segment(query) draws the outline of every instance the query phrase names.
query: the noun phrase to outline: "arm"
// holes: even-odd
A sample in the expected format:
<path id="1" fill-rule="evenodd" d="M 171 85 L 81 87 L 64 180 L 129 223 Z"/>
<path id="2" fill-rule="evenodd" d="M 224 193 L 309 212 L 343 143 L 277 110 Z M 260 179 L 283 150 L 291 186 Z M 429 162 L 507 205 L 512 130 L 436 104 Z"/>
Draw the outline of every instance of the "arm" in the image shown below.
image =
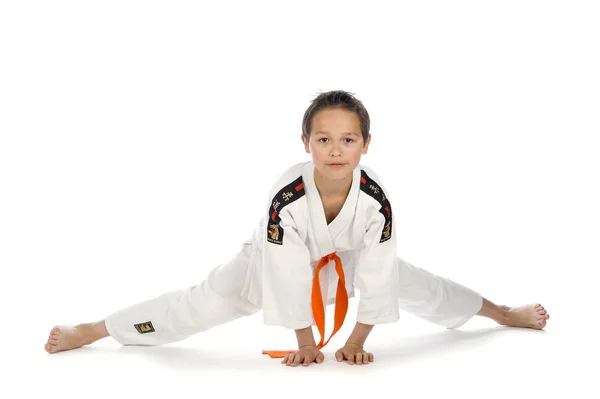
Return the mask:
<path id="1" fill-rule="evenodd" d="M 348 364 L 368 364 L 369 362 L 373 362 L 374 358 L 373 354 L 365 351 L 364 346 L 367 337 L 374 326 L 357 322 L 352 333 L 351 334 L 343 347 L 336 351 L 335 356 L 336 360 L 340 362 L 345 359 L 348 361 Z"/>
<path id="2" fill-rule="evenodd" d="M 360 292 L 357 321 L 353 331 L 343 347 L 336 352 L 336 359 L 340 361 L 347 359 L 349 364 L 365 364 L 373 361 L 373 354 L 364 351 L 363 346 L 374 325 L 394 322 L 399 319 L 398 292 L 397 286 L 398 278 L 395 236 L 391 216 L 391 206 L 388 201 L 385 205 L 390 212 L 374 212 L 368 222 L 364 240 L 365 245 L 360 254 L 355 276 L 355 286 Z"/>
<path id="3" fill-rule="evenodd" d="M 317 347 L 314 337 L 313 333 L 312 326 L 309 327 L 295 330 L 296 336 L 298 343 L 298 348 L 300 349 L 304 347 Z"/>
<path id="4" fill-rule="evenodd" d="M 374 326 L 357 322 L 352 332 L 346 342 L 346 345 L 354 345 L 362 348 L 369 334 Z"/>
<path id="5" fill-rule="evenodd" d="M 262 263 L 263 267 L 262 274 L 263 319 L 265 324 L 296 330 L 310 329 L 314 322 L 311 303 L 312 275 L 309 250 L 298 233 L 293 222 L 288 206 L 282 209 L 276 221 L 268 219 L 269 227 L 273 233 L 269 236 L 278 238 L 270 241 L 265 238 Z M 268 230 L 265 234 L 269 234 Z"/>
<path id="6" fill-rule="evenodd" d="M 391 217 L 391 211 L 389 217 L 385 217 L 381 212 L 375 212 L 369 220 L 364 240 L 365 245 L 360 253 L 355 275 L 355 286 L 360 291 L 357 319 L 360 324 L 372 325 L 396 322 L 399 318 L 398 268 L 396 251 L 395 232 Z M 384 234 L 389 231 L 389 235 Z"/>
<path id="7" fill-rule="evenodd" d="M 312 362 L 321 363 L 324 361 L 324 355 L 317 347 L 314 338 L 311 326 L 303 329 L 296 329 L 295 331 L 298 342 L 298 351 L 293 352 L 286 355 L 285 356 L 281 363 L 294 367 L 301 364 L 306 367 Z"/>
<path id="8" fill-rule="evenodd" d="M 282 363 L 289 366 L 308 365 L 313 362 L 320 363 L 324 360 L 324 356 L 317 346 L 313 335 L 312 326 L 314 322 L 311 300 L 312 281 L 313 275 L 310 263 L 310 253 L 293 223 L 293 219 L 287 210 L 283 209 L 277 218 L 268 220 L 273 233 L 268 233 L 271 239 L 265 242 L 263 253 L 263 275 L 262 279 L 263 299 L 263 316 L 265 324 L 280 326 L 294 330 L 298 343 L 298 350 L 285 355 Z"/>

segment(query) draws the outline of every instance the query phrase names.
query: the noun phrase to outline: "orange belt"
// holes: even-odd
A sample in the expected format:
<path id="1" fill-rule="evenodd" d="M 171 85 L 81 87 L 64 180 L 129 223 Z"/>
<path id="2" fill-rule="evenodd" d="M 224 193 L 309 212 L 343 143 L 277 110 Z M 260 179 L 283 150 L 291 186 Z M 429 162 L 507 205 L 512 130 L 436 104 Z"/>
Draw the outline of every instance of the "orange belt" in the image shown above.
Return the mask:
<path id="1" fill-rule="evenodd" d="M 345 285 L 345 279 L 341 260 L 334 252 L 323 257 L 320 261 L 315 271 L 312 290 L 312 310 L 315 321 L 321 336 L 321 340 L 317 346 L 318 349 L 323 348 L 340 328 L 343 324 L 348 308 L 348 297 Z M 336 263 L 335 269 L 339 277 L 336 294 L 336 298 L 334 318 L 334 328 L 330 337 L 324 343 L 325 327 L 325 310 L 322 297 L 319 280 L 320 270 L 332 260 Z M 272 358 L 282 358 L 288 354 L 295 353 L 296 350 L 283 351 L 275 350 L 267 351 L 263 349 L 262 354 L 268 355 Z"/>

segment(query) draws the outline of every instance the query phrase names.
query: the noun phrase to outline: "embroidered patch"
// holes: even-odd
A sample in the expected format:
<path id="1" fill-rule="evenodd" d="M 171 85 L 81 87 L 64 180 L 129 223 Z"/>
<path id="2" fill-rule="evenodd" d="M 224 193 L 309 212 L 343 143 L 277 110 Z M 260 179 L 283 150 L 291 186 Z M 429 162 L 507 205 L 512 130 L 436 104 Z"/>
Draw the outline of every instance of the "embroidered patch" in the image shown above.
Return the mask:
<path id="1" fill-rule="evenodd" d="M 383 227 L 380 242 L 384 242 L 390 239 L 392 235 L 392 210 L 391 205 L 381 187 L 372 179 L 368 175 L 364 170 L 361 170 L 360 186 L 361 190 L 377 200 L 381 206 L 379 211 L 384 216 L 385 220 L 384 229 Z"/>
<path id="2" fill-rule="evenodd" d="M 283 244 L 284 230 L 280 225 L 281 218 L 280 220 L 279 214 L 284 207 L 302 197 L 305 193 L 302 175 L 295 180 L 281 189 L 273 198 L 269 210 L 269 214 L 270 216 L 267 223 L 267 241 L 274 244 L 281 245 Z"/>
<path id="3" fill-rule="evenodd" d="M 134 326 L 139 333 L 142 334 L 148 333 L 155 332 L 155 330 L 151 322 L 149 321 L 147 322 L 136 324 Z"/>

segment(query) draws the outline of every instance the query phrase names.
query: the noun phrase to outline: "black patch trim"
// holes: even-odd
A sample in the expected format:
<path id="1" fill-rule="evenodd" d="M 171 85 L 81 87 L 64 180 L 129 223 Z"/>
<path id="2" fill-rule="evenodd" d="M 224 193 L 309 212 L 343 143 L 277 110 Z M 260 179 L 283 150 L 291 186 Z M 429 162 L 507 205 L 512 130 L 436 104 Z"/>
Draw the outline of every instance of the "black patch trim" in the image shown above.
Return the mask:
<path id="1" fill-rule="evenodd" d="M 380 243 L 389 240 L 392 236 L 392 207 L 387 197 L 380 186 L 372 179 L 368 175 L 364 170 L 361 170 L 360 186 L 361 190 L 377 200 L 381 206 L 379 212 L 385 217 L 385 221 L 381 236 Z"/>
<path id="2" fill-rule="evenodd" d="M 150 320 L 146 322 L 133 325 L 139 333 L 142 334 L 148 333 L 155 332 L 155 330 Z"/>
<path id="3" fill-rule="evenodd" d="M 283 245 L 284 229 L 279 225 L 280 221 L 279 213 L 281 212 L 282 208 L 305 195 L 305 190 L 302 175 L 295 180 L 284 187 L 272 198 L 269 210 L 269 218 L 267 222 L 267 241 L 274 244 Z"/>

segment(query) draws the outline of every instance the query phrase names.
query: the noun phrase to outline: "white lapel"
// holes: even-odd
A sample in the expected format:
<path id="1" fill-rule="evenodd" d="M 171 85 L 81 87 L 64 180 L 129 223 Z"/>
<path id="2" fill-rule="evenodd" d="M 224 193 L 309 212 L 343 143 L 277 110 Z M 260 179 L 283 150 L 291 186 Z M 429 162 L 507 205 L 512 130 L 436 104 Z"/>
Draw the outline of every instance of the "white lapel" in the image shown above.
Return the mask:
<path id="1" fill-rule="evenodd" d="M 309 208 L 311 223 L 316 243 L 319 250 L 320 256 L 324 256 L 335 251 L 332 238 L 328 227 L 322 202 L 314 180 L 314 165 L 312 161 L 306 164 L 302 175 Z"/>
<path id="2" fill-rule="evenodd" d="M 360 165 L 357 165 L 353 172 L 353 178 L 352 185 L 342 208 L 336 217 L 328 226 L 331 239 L 334 240 L 343 231 L 347 228 L 353 219 L 356 208 L 360 187 L 361 170 Z"/>
<path id="3" fill-rule="evenodd" d="M 355 208 L 360 188 L 361 169 L 359 164 L 353 171 L 353 179 L 351 188 L 344 204 L 341 210 L 334 220 L 328 226 L 322 202 L 314 180 L 314 163 L 311 161 L 305 165 L 302 176 L 309 205 L 311 218 L 318 247 L 323 256 L 335 251 L 334 240 L 351 222 L 354 216 Z"/>
<path id="4" fill-rule="evenodd" d="M 335 251 L 334 240 L 350 223 L 354 215 L 355 210 L 360 188 L 361 167 L 357 166 L 353 172 L 353 178 L 352 185 L 346 200 L 341 210 L 334 220 L 328 226 L 322 202 L 314 180 L 314 163 L 311 161 L 304 166 L 302 174 L 310 215 L 314 236 L 320 255 L 324 256 Z M 334 271 L 330 273 L 330 268 L 335 266 L 335 262 L 329 262 L 328 266 L 323 268 L 320 277 L 321 288 L 324 301 L 327 301 L 329 284 L 337 280 L 337 275 Z"/>

